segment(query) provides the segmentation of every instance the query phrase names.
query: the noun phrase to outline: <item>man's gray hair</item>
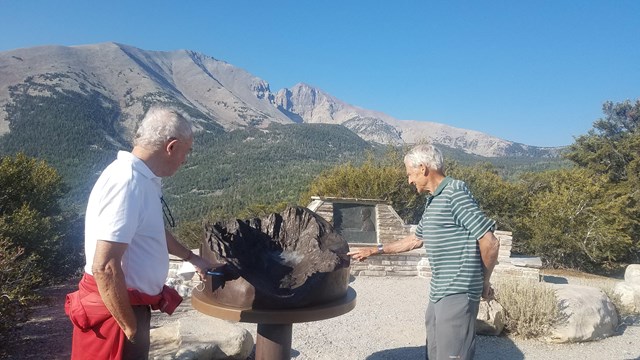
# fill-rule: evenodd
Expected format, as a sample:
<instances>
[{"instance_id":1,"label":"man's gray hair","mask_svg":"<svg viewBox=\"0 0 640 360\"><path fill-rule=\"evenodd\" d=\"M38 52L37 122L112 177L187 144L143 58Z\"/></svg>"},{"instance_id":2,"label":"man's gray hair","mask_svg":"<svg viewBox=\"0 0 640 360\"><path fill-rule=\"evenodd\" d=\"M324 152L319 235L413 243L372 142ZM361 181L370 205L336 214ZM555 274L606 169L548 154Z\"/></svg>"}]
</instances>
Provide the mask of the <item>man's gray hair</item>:
<instances>
[{"instance_id":1,"label":"man's gray hair","mask_svg":"<svg viewBox=\"0 0 640 360\"><path fill-rule=\"evenodd\" d=\"M434 146L429 144L422 144L414 147L404 156L404 161L409 164L413 167L418 167L421 163L425 166L430 169L439 171L443 173L444 167L444 163L443 156L440 150Z\"/></svg>"},{"instance_id":2,"label":"man's gray hair","mask_svg":"<svg viewBox=\"0 0 640 360\"><path fill-rule=\"evenodd\" d=\"M174 138L185 141L192 138L193 134L191 124L181 113L176 110L160 106L154 106L148 110L145 116L139 125L134 140L134 145L153 150L161 148L167 140Z\"/></svg>"}]
</instances>

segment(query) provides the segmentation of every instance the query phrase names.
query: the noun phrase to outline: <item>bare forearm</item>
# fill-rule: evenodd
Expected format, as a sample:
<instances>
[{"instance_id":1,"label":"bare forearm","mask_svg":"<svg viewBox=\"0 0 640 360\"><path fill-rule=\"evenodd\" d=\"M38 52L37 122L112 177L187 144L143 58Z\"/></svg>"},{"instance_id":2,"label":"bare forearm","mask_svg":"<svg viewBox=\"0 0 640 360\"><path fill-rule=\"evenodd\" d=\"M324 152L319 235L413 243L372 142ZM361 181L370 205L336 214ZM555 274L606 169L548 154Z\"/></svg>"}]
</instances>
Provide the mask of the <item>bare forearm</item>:
<instances>
[{"instance_id":1,"label":"bare forearm","mask_svg":"<svg viewBox=\"0 0 640 360\"><path fill-rule=\"evenodd\" d=\"M483 266L484 272L484 280L489 281L494 268L497 262L499 251L500 244L498 239L494 235L492 231L488 231L482 238L478 240L479 248Z\"/></svg>"},{"instance_id":2,"label":"bare forearm","mask_svg":"<svg viewBox=\"0 0 640 360\"><path fill-rule=\"evenodd\" d=\"M409 251L417 248L422 247L423 243L414 235L410 235L398 241L384 244L382 253L389 254L399 253ZM351 256L355 260L360 261L364 260L370 256L378 254L379 252L377 247L368 247L366 248L362 248L355 251L350 251L347 255Z\"/></svg>"},{"instance_id":3,"label":"bare forearm","mask_svg":"<svg viewBox=\"0 0 640 360\"><path fill-rule=\"evenodd\" d=\"M130 303L125 280L122 271L109 264L105 268L93 269L93 274L98 287L99 292L105 305L123 331L124 331L128 338L132 338L137 331L137 323L136 318Z\"/></svg>"},{"instance_id":4,"label":"bare forearm","mask_svg":"<svg viewBox=\"0 0 640 360\"><path fill-rule=\"evenodd\" d=\"M169 231L165 230L167 245L167 249L169 253L182 259L188 259L191 255L191 250L187 248L179 242L177 240Z\"/></svg>"},{"instance_id":5,"label":"bare forearm","mask_svg":"<svg viewBox=\"0 0 640 360\"><path fill-rule=\"evenodd\" d=\"M167 248L169 253L189 262L195 266L198 272L203 277L206 271L206 270L223 264L215 264L195 254L189 249L183 245L166 229L166 234Z\"/></svg>"},{"instance_id":6,"label":"bare forearm","mask_svg":"<svg viewBox=\"0 0 640 360\"><path fill-rule=\"evenodd\" d=\"M137 331L137 322L129 300L125 278L121 265L121 260L128 246L127 244L98 240L96 246L96 250L92 267L92 272L98 287L98 290L105 305L127 337L131 340L135 335Z\"/></svg>"},{"instance_id":7,"label":"bare forearm","mask_svg":"<svg viewBox=\"0 0 640 360\"><path fill-rule=\"evenodd\" d=\"M418 248L422 247L423 245L422 241L418 239L415 235L410 235L400 240L386 244L384 245L383 252L391 254L400 253L412 250Z\"/></svg>"}]
</instances>

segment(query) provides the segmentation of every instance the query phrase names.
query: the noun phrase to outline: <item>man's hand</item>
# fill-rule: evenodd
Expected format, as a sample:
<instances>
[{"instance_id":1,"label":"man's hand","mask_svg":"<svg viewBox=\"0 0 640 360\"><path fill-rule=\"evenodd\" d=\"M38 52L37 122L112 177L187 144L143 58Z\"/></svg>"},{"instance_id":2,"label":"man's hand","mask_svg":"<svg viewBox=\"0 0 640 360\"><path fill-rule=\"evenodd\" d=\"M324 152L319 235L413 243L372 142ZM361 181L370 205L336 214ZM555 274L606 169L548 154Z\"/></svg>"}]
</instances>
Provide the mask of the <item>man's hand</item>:
<instances>
[{"instance_id":1,"label":"man's hand","mask_svg":"<svg viewBox=\"0 0 640 360\"><path fill-rule=\"evenodd\" d=\"M355 260L360 262L366 260L368 257L377 253L377 248L370 248L366 247L368 248L361 248L355 251L351 251L346 254L351 257Z\"/></svg>"},{"instance_id":2,"label":"man's hand","mask_svg":"<svg viewBox=\"0 0 640 360\"><path fill-rule=\"evenodd\" d=\"M132 343L135 343L135 340L136 330L134 330L129 328L125 330L123 330L128 341Z\"/></svg>"},{"instance_id":3,"label":"man's hand","mask_svg":"<svg viewBox=\"0 0 640 360\"><path fill-rule=\"evenodd\" d=\"M493 299L494 299L494 290L491 285L492 284L488 281L484 281L483 287L482 298L484 300L489 301Z\"/></svg>"},{"instance_id":4,"label":"man's hand","mask_svg":"<svg viewBox=\"0 0 640 360\"><path fill-rule=\"evenodd\" d=\"M202 280L205 276L207 270L222 267L225 265L223 264L215 264L209 261L198 255L193 254L189 262L195 267L197 272Z\"/></svg>"}]
</instances>

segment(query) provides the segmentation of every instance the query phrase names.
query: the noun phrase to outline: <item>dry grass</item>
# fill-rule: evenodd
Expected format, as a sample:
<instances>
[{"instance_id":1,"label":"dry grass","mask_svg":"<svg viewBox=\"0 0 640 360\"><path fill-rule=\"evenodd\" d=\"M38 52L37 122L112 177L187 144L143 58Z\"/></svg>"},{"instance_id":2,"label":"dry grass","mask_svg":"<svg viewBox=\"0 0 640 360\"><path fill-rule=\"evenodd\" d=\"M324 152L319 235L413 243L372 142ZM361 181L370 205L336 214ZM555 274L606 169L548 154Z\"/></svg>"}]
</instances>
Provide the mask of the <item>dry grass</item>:
<instances>
[{"instance_id":1,"label":"dry grass","mask_svg":"<svg viewBox=\"0 0 640 360\"><path fill-rule=\"evenodd\" d=\"M609 298L613 304L616 310L618 317L619 323L623 322L624 319L631 316L634 317L640 315L640 314L633 309L627 306L623 303L619 294L613 291L613 287L601 287L601 289Z\"/></svg>"},{"instance_id":2,"label":"dry grass","mask_svg":"<svg viewBox=\"0 0 640 360\"><path fill-rule=\"evenodd\" d=\"M542 283L531 282L512 278L502 278L495 282L496 294L496 300L504 307L506 316L505 327L507 332L513 335L525 338L532 338L541 337L547 335L552 325L558 320L560 313L554 290Z\"/></svg>"}]
</instances>

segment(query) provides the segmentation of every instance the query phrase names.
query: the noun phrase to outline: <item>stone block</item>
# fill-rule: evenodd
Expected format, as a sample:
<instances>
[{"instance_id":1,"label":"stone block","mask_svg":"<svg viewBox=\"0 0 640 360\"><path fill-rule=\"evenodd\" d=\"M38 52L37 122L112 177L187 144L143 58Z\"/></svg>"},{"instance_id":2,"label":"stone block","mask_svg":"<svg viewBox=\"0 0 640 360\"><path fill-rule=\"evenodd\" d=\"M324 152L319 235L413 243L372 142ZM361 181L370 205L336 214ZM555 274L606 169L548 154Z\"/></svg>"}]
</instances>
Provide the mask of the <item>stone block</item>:
<instances>
[{"instance_id":1,"label":"stone block","mask_svg":"<svg viewBox=\"0 0 640 360\"><path fill-rule=\"evenodd\" d=\"M386 275L386 271L379 271L367 270L361 272L361 275L370 276L384 276Z\"/></svg>"},{"instance_id":2,"label":"stone block","mask_svg":"<svg viewBox=\"0 0 640 360\"><path fill-rule=\"evenodd\" d=\"M386 271L387 268L384 266L378 266L370 265L367 267L367 271Z\"/></svg>"},{"instance_id":3,"label":"stone block","mask_svg":"<svg viewBox=\"0 0 640 360\"><path fill-rule=\"evenodd\" d=\"M512 239L509 237L510 238L505 238L499 239L501 248L503 246L507 246L511 247L513 243Z\"/></svg>"},{"instance_id":4,"label":"stone block","mask_svg":"<svg viewBox=\"0 0 640 360\"><path fill-rule=\"evenodd\" d=\"M505 318L504 309L497 301L493 300L488 302L483 300L480 301L478 314L476 320L476 334L482 335L497 336L502 332L505 326Z\"/></svg>"},{"instance_id":5,"label":"stone block","mask_svg":"<svg viewBox=\"0 0 640 360\"><path fill-rule=\"evenodd\" d=\"M178 359L182 360L193 359L230 359L245 360L250 355L254 345L254 341L249 331L233 323L203 315L181 319L151 330L150 359Z\"/></svg>"},{"instance_id":6,"label":"stone block","mask_svg":"<svg viewBox=\"0 0 640 360\"><path fill-rule=\"evenodd\" d=\"M632 264L627 266L624 277L625 281L626 282L633 286L640 286L640 264Z\"/></svg>"},{"instance_id":7,"label":"stone block","mask_svg":"<svg viewBox=\"0 0 640 360\"><path fill-rule=\"evenodd\" d=\"M387 270L392 271L417 271L416 268L417 267L412 266L394 265Z\"/></svg>"},{"instance_id":8,"label":"stone block","mask_svg":"<svg viewBox=\"0 0 640 360\"><path fill-rule=\"evenodd\" d=\"M616 295L620 298L620 301L625 308L624 310L632 312L640 312L640 286L633 285L625 281L616 284L613 290Z\"/></svg>"},{"instance_id":9,"label":"stone block","mask_svg":"<svg viewBox=\"0 0 640 360\"><path fill-rule=\"evenodd\" d=\"M393 276L418 276L418 271L416 270L410 270L412 271L407 270L403 271L404 270L395 270L387 272L388 275Z\"/></svg>"}]
</instances>

